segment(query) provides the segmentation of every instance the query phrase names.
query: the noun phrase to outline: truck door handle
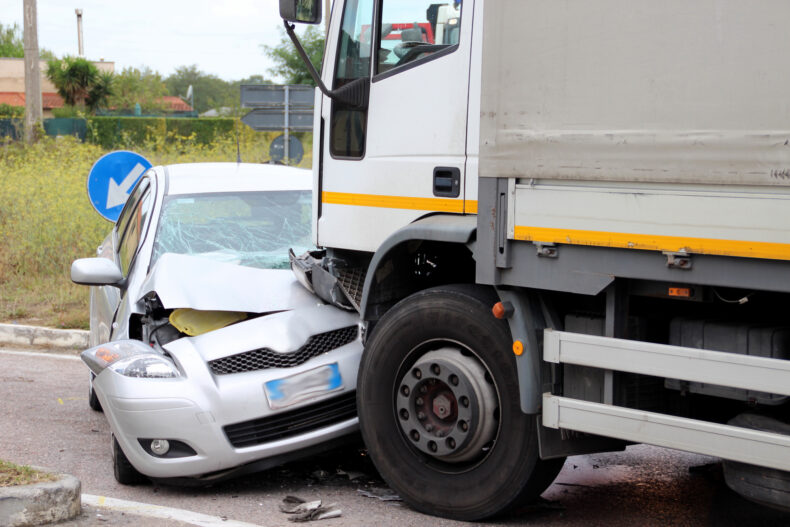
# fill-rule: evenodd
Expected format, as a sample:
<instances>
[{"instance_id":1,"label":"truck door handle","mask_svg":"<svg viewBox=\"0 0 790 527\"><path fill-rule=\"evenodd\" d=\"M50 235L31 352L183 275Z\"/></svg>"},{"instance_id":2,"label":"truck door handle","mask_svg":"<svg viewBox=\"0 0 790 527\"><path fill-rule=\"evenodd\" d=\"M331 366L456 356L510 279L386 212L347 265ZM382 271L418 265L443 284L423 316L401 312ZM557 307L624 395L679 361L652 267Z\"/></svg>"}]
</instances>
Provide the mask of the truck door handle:
<instances>
[{"instance_id":1,"label":"truck door handle","mask_svg":"<svg viewBox=\"0 0 790 527\"><path fill-rule=\"evenodd\" d=\"M433 192L434 196L443 197L458 197L460 194L460 169L456 167L435 167L433 173Z\"/></svg>"}]
</instances>

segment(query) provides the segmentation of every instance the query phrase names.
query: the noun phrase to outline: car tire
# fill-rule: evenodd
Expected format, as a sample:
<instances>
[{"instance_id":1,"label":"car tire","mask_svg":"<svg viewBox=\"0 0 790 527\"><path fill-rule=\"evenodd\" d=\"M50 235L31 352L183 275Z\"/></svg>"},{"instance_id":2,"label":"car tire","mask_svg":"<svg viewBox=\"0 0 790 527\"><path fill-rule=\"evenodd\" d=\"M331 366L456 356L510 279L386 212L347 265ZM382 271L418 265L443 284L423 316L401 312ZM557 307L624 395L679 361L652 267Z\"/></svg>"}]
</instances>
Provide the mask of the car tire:
<instances>
[{"instance_id":1,"label":"car tire","mask_svg":"<svg viewBox=\"0 0 790 527\"><path fill-rule=\"evenodd\" d=\"M489 308L498 300L492 289L460 285L435 288L417 293L399 302L377 324L368 341L361 361L357 397L361 431L371 458L384 479L411 506L421 512L459 520L474 521L508 512L539 496L551 483L562 467L565 459L541 460L538 456L537 416L524 414L520 409L519 387L509 328L506 322L493 317Z\"/></svg>"},{"instance_id":2,"label":"car tire","mask_svg":"<svg viewBox=\"0 0 790 527\"><path fill-rule=\"evenodd\" d=\"M93 387L93 381L95 377L95 373L91 372L89 382L89 394L88 398L89 406L92 410L99 412L103 412L103 410L100 402Z\"/></svg>"},{"instance_id":3,"label":"car tire","mask_svg":"<svg viewBox=\"0 0 790 527\"><path fill-rule=\"evenodd\" d=\"M117 482L123 485L136 485L145 482L147 478L134 468L122 450L116 438L113 434L111 437L112 445L112 456L114 475Z\"/></svg>"}]
</instances>

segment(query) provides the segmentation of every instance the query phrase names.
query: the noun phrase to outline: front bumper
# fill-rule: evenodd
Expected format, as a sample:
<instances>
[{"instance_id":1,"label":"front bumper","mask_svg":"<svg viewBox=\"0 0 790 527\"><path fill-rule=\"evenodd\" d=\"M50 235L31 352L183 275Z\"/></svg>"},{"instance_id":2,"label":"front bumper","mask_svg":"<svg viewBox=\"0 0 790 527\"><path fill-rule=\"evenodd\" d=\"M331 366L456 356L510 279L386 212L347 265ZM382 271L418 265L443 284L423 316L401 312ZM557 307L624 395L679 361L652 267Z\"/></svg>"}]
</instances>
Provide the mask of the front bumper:
<instances>
[{"instance_id":1,"label":"front bumper","mask_svg":"<svg viewBox=\"0 0 790 527\"><path fill-rule=\"evenodd\" d=\"M327 306L321 306L301 312L284 312L244 322L197 337L183 338L165 346L181 373L181 377L170 379L128 378L107 368L97 375L93 385L115 436L130 462L141 473L153 478L203 477L266 459L293 458L300 451L308 452L320 445L356 432L358 428L354 399L358 366L363 351L360 338L312 358L297 366L215 375L207 362L265 346L273 349L297 349L307 335L356 324L358 316ZM335 364L343 384L330 392L321 393L283 408L272 409L264 389L265 383L318 369ZM180 457L156 456L142 447L141 440L164 439L186 443L196 454Z\"/></svg>"}]
</instances>

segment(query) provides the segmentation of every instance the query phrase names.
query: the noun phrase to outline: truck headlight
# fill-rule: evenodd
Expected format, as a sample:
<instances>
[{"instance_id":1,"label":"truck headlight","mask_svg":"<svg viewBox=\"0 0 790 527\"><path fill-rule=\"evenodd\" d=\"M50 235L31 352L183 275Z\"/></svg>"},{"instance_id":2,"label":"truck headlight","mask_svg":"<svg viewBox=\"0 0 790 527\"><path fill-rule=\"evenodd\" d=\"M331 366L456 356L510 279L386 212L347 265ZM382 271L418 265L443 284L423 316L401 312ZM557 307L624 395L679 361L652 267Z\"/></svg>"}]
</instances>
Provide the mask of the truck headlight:
<instances>
[{"instance_id":1,"label":"truck headlight","mask_svg":"<svg viewBox=\"0 0 790 527\"><path fill-rule=\"evenodd\" d=\"M107 368L127 377L152 378L173 378L180 377L180 373L173 362L166 357L155 352L149 347L139 341L133 340L121 340L96 346L81 353L81 358L96 375Z\"/></svg>"}]
</instances>

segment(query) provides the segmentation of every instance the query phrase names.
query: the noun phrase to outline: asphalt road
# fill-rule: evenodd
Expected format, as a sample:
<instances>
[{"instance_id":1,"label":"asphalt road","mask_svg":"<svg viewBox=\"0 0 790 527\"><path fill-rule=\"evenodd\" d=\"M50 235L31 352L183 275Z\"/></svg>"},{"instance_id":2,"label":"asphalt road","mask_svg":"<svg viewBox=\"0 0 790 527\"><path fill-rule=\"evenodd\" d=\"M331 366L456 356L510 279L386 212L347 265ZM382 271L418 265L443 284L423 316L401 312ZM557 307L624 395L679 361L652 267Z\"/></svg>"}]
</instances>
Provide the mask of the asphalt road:
<instances>
[{"instance_id":1,"label":"asphalt road","mask_svg":"<svg viewBox=\"0 0 790 527\"><path fill-rule=\"evenodd\" d=\"M207 487L198 488L151 485L128 487L117 484L112 475L109 428L103 414L91 411L87 404L88 369L77 359L49 354L45 356L0 351L0 458L22 464L30 464L75 475L82 481L83 493L177 508L239 521L268 526L293 525L277 507L286 495L338 504L343 517L320 521L322 527L375 525L431 526L470 525L421 515L400 502L367 497L360 492L379 493L384 486L361 448L353 447L272 470ZM510 517L487 525L605 526L769 526L790 525L790 516L751 504L728 490L714 458L640 445L622 452L569 458L554 484L543 495L541 500ZM135 518L128 517L123 521L100 516L91 508L81 519L68 525L139 524ZM185 525L181 521L156 525Z\"/></svg>"}]
</instances>

